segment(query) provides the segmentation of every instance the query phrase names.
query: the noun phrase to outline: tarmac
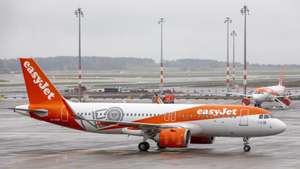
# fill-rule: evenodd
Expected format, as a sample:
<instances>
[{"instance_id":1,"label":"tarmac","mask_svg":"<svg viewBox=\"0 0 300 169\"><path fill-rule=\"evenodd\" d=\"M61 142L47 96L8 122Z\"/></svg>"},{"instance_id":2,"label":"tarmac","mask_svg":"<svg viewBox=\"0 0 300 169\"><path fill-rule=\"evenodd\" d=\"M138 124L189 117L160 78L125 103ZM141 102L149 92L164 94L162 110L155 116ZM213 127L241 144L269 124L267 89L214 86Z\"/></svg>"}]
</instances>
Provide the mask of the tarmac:
<instances>
[{"instance_id":1,"label":"tarmac","mask_svg":"<svg viewBox=\"0 0 300 169\"><path fill-rule=\"evenodd\" d=\"M162 151L157 150L153 142L149 152L139 152L137 146L141 139L140 137L121 135L104 135L92 133L82 132L53 125L48 123L35 120L15 113L7 110L0 110L0 169L73 169L83 168L92 169L139 169L143 168L160 169L167 168L178 169L203 168L207 169L214 168L231 169L240 168L255 169L300 168L300 120L299 116L300 110L300 101L293 101L289 110L279 110L273 107L274 103L268 103L264 105L273 112L273 116L279 118L285 122L288 126L287 130L282 134L268 137L254 138L249 139L252 147L251 152L247 153L243 152L243 143L241 138L216 138L214 144L210 145L192 145L188 148L184 149L166 149ZM23 104L25 100L2 100L0 103L0 108L9 107L13 107L19 104ZM234 103L230 100L200 100L190 101L189 102L222 104L227 103Z\"/></svg>"}]
</instances>

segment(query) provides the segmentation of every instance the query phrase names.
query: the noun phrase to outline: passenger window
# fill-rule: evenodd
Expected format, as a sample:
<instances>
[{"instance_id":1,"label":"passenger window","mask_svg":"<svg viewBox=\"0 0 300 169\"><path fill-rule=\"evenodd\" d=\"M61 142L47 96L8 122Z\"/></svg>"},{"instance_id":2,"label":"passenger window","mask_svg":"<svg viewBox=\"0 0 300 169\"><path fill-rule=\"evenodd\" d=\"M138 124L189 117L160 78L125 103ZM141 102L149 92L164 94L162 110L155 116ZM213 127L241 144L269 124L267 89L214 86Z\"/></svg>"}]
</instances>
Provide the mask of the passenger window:
<instances>
[{"instance_id":1,"label":"passenger window","mask_svg":"<svg viewBox=\"0 0 300 169\"><path fill-rule=\"evenodd\" d=\"M264 119L268 119L269 117L269 115L264 115Z\"/></svg>"},{"instance_id":2,"label":"passenger window","mask_svg":"<svg viewBox=\"0 0 300 169\"><path fill-rule=\"evenodd\" d=\"M259 119L263 119L263 115L259 115Z\"/></svg>"}]
</instances>

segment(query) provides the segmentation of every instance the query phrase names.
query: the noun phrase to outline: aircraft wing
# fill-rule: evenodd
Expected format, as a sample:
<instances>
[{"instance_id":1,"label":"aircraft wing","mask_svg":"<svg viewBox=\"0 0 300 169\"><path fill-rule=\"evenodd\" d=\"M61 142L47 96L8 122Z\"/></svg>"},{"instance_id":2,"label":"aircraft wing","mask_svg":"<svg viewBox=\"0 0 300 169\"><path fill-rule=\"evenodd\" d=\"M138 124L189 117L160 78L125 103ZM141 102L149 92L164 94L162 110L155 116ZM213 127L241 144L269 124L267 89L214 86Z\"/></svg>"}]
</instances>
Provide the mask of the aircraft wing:
<instances>
[{"instance_id":1,"label":"aircraft wing","mask_svg":"<svg viewBox=\"0 0 300 169\"><path fill-rule=\"evenodd\" d=\"M280 99L286 97L284 96L274 96L273 99L273 101L279 103L280 105L283 109L287 109L289 106L282 102Z\"/></svg>"},{"instance_id":2,"label":"aircraft wing","mask_svg":"<svg viewBox=\"0 0 300 169\"><path fill-rule=\"evenodd\" d=\"M104 120L100 120L86 119L81 116L76 116L76 119L81 120L83 120L89 122L95 122L99 124L106 125L109 127L112 127L109 125L115 125L127 127L135 127L143 130L152 129L169 128L177 128L182 126L180 126L164 124L145 123L137 122L132 122L118 121Z\"/></svg>"},{"instance_id":3,"label":"aircraft wing","mask_svg":"<svg viewBox=\"0 0 300 169\"><path fill-rule=\"evenodd\" d=\"M236 96L245 97L252 98L252 95L246 94L246 95L242 93L230 92L225 93L232 96Z\"/></svg>"},{"instance_id":4,"label":"aircraft wing","mask_svg":"<svg viewBox=\"0 0 300 169\"><path fill-rule=\"evenodd\" d=\"M273 96L274 98L281 99L287 97L291 97L289 96L285 96L282 95L278 96Z\"/></svg>"}]
</instances>

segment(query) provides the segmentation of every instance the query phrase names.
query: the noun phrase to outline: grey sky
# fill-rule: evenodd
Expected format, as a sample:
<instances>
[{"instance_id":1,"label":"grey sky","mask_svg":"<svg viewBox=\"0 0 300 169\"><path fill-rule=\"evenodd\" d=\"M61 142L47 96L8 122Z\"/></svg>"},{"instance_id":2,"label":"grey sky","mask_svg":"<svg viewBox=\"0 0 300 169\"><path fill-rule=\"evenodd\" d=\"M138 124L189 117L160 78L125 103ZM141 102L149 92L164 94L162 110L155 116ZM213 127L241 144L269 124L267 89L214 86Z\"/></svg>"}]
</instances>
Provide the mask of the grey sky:
<instances>
[{"instance_id":1,"label":"grey sky","mask_svg":"<svg viewBox=\"0 0 300 169\"><path fill-rule=\"evenodd\" d=\"M237 60L241 62L243 53L242 42L243 19L240 10L245 1L238 0L151 0L36 0L0 0L1 23L0 32L0 58L15 58L21 56L28 56L41 57L48 56L77 55L77 29L74 11L80 5L84 12L85 16L83 20L83 55L96 56L124 56L153 58L158 61L160 46L160 28L157 22L160 16L166 17L165 32L165 55L167 59L190 58L225 60L226 56L226 27L224 20L226 16L230 16L233 21L232 27L237 31ZM248 0L247 4L250 10L250 14L248 18L248 61L252 63L278 64L283 63L294 64L300 64L300 21L299 0Z\"/></svg>"}]
</instances>

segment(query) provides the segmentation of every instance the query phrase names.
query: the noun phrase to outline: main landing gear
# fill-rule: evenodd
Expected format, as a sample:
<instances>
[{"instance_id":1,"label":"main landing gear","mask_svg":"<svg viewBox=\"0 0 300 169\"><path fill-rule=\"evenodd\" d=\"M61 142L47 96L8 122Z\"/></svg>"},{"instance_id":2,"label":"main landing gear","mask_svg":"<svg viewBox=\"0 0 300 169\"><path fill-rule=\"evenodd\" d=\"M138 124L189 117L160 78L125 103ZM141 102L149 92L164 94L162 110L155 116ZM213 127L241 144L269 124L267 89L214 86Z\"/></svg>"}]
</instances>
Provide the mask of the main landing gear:
<instances>
[{"instance_id":1,"label":"main landing gear","mask_svg":"<svg viewBox=\"0 0 300 169\"><path fill-rule=\"evenodd\" d=\"M248 152L252 149L251 148L249 144L249 137L243 137L244 147L243 146L244 152Z\"/></svg>"},{"instance_id":2,"label":"main landing gear","mask_svg":"<svg viewBox=\"0 0 300 169\"><path fill-rule=\"evenodd\" d=\"M257 103L255 102L254 106L257 107L261 108L261 103Z\"/></svg>"},{"instance_id":3,"label":"main landing gear","mask_svg":"<svg viewBox=\"0 0 300 169\"><path fill-rule=\"evenodd\" d=\"M144 151L142 152L148 151L149 147L150 149L150 144L148 142L144 141L140 143L139 143L138 147L140 151Z\"/></svg>"}]
</instances>

